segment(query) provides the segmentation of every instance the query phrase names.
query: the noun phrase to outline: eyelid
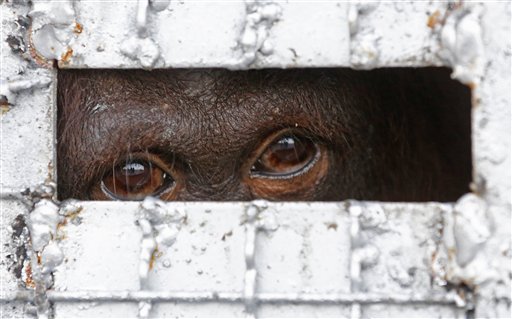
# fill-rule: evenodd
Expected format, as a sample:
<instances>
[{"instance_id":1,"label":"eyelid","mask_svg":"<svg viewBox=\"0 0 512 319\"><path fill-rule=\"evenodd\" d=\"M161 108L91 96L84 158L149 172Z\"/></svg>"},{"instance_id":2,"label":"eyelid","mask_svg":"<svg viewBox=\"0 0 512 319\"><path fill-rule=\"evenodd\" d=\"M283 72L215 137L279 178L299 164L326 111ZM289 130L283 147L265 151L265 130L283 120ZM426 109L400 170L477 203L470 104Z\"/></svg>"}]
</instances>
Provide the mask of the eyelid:
<instances>
[{"instance_id":1,"label":"eyelid","mask_svg":"<svg viewBox=\"0 0 512 319\"><path fill-rule=\"evenodd\" d=\"M300 176L307 173L312 167L314 167L320 158L321 154L321 150L319 146L315 143L314 144L316 151L314 157L305 165L301 168L293 172L285 174L269 174L258 172L251 172L250 175L251 178L255 178L276 179L288 179Z\"/></svg>"},{"instance_id":2,"label":"eyelid","mask_svg":"<svg viewBox=\"0 0 512 319\"><path fill-rule=\"evenodd\" d=\"M243 173L243 183L250 193L253 198L264 198L270 200L278 200L282 201L295 200L298 198L305 200L312 200L315 193L315 189L321 186L323 181L328 175L331 158L331 152L329 147L323 138L316 135L305 129L297 128L289 128L277 131L267 136L265 140L257 147L247 162L252 166L245 166ZM314 145L316 152L308 162L297 170L283 176L276 175L272 176L266 176L251 174L250 169L257 159L258 160L271 144L281 137L287 136L285 135L299 136L309 139Z\"/></svg>"},{"instance_id":3,"label":"eyelid","mask_svg":"<svg viewBox=\"0 0 512 319\"><path fill-rule=\"evenodd\" d=\"M129 201L121 198L117 198L105 185L103 179L102 179L100 184L100 188L103 192L110 200L117 201ZM158 197L162 195L162 194L175 187L176 182L173 178L173 181L169 187L160 189L156 192L149 195L147 196L151 196ZM164 174L168 174L168 173L164 171Z\"/></svg>"}]
</instances>

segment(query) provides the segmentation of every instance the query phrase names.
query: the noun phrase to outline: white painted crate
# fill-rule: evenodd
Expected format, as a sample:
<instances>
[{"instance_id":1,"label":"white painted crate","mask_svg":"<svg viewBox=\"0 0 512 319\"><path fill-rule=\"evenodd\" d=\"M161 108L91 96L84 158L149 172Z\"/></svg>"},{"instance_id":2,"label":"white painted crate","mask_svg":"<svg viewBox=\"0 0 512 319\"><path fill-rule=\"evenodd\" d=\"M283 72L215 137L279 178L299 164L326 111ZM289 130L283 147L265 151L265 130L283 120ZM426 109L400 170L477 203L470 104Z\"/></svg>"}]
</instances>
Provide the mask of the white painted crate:
<instances>
[{"instance_id":1,"label":"white painted crate","mask_svg":"<svg viewBox=\"0 0 512 319\"><path fill-rule=\"evenodd\" d=\"M247 302L259 304L256 314L264 317L287 316L350 316L353 299L364 304L399 303L405 312L418 304L430 310L435 309L441 316L450 317L455 313L464 314L464 308L456 309L455 304L456 295L446 293L445 288L430 285L430 256L442 240L439 228L443 221L443 214L451 211L451 205L428 204L429 213L425 214L425 205L402 204L318 203L173 203L167 205L169 213L177 210L187 214L171 246L160 245L146 281L140 279L140 243L143 236L138 221L145 216L137 203L81 202L81 212L69 218L65 226L60 227L57 236L66 260L55 271L55 291L61 294L84 291L84 295L93 300L96 293L104 297L103 303L57 303L55 309L57 316L69 317L134 316L138 314L136 297L123 298L127 290L137 297L137 291L144 289L152 292L153 308L150 315L157 317L205 316L209 314L220 317L245 315ZM369 270L358 275L354 267L359 265L358 258L369 253L368 259L361 262ZM109 292L113 292L117 297L110 298L127 301L121 304L109 303ZM248 215L251 209L261 210L252 222ZM247 279L253 262L256 278Z\"/></svg>"},{"instance_id":2,"label":"white painted crate","mask_svg":"<svg viewBox=\"0 0 512 319\"><path fill-rule=\"evenodd\" d=\"M248 314L260 316L443 317L464 316L473 298L459 295L445 287L463 282L476 289L474 314L478 317L510 317L511 200L510 111L510 37L511 5L509 1L481 3L416 2L272 1L134 1L79 1L4 1L1 5L1 104L0 170L1 176L1 316L22 318L35 313L60 317L91 316L144 316L137 301L152 300L151 316L239 316ZM81 203L81 225L68 224L49 231L66 237L49 243L64 256L60 265L34 261L33 278L37 283L35 308L24 302L32 297L34 290L20 287L30 281L28 262L19 280L9 268L18 243L11 237L13 220L21 214L30 219L42 212L22 204L51 196L47 190L55 179L55 70L51 65L54 58L62 68L110 68L225 67L233 69L280 67L351 67L362 68L443 65L454 68L454 77L473 87L473 139L474 194L463 197L455 206L438 204L322 203L269 204L275 218L276 230L257 230L257 223L240 223L251 206L247 203L182 203L168 204L187 213L189 224L182 224L175 243L158 259L141 288L141 271L148 262L140 255L153 236L146 235L144 242L141 228L135 224L141 213L138 203ZM39 204L57 217L57 209L45 198ZM358 274L358 258L368 257L371 262ZM52 279L55 288L45 292L41 280ZM255 234L255 254L247 254L251 247L251 234ZM36 275L46 266L55 276ZM91 236L104 236L100 246ZM20 192L28 187L32 191L26 196ZM27 15L33 19L29 28Z\"/></svg>"}]
</instances>

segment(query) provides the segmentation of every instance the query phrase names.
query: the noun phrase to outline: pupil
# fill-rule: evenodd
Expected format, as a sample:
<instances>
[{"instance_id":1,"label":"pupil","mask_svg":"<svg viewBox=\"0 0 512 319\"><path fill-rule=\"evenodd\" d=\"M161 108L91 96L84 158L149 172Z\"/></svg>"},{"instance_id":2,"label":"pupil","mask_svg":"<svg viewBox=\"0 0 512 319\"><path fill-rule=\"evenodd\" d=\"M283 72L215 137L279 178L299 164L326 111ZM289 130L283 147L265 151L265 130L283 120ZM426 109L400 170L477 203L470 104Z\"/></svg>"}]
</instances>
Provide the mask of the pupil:
<instances>
[{"instance_id":1,"label":"pupil","mask_svg":"<svg viewBox=\"0 0 512 319\"><path fill-rule=\"evenodd\" d=\"M116 169L115 176L115 181L118 186L125 191L132 192L145 185L150 177L150 170L147 163L136 161L131 162L127 161L124 166L121 166Z\"/></svg>"},{"instance_id":2,"label":"pupil","mask_svg":"<svg viewBox=\"0 0 512 319\"><path fill-rule=\"evenodd\" d=\"M297 140L293 137L285 137L280 139L272 149L272 153L273 161L277 164L289 164L293 165L299 163L303 161L307 158L307 153L303 143Z\"/></svg>"},{"instance_id":3,"label":"pupil","mask_svg":"<svg viewBox=\"0 0 512 319\"><path fill-rule=\"evenodd\" d=\"M298 171L305 167L313 158L316 152L315 144L309 139L305 137L290 135L292 136L284 136L274 141L259 158L251 169L251 171L265 175L284 176Z\"/></svg>"},{"instance_id":4,"label":"pupil","mask_svg":"<svg viewBox=\"0 0 512 319\"><path fill-rule=\"evenodd\" d=\"M140 163L129 163L122 168L125 175L134 175L139 174L144 172L145 166Z\"/></svg>"},{"instance_id":5,"label":"pupil","mask_svg":"<svg viewBox=\"0 0 512 319\"><path fill-rule=\"evenodd\" d=\"M287 148L294 147L295 142L294 138L290 137L284 137L278 141L278 144L282 146L283 148Z\"/></svg>"}]
</instances>

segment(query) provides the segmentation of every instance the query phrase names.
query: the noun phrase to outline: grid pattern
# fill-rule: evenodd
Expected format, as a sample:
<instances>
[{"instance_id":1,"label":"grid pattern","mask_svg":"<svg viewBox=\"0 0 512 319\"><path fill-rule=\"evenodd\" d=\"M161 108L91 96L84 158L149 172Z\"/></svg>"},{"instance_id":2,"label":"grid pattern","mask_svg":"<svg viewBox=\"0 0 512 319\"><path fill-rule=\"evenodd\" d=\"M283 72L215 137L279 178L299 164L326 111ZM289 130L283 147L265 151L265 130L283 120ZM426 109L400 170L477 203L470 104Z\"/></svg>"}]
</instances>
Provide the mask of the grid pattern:
<instances>
[{"instance_id":1,"label":"grid pattern","mask_svg":"<svg viewBox=\"0 0 512 319\"><path fill-rule=\"evenodd\" d=\"M430 271L423 261L430 253L428 246L418 250L419 242L432 241L431 249L437 245L436 231L426 231L428 225L443 222L442 214L452 214L452 205L390 204L346 202L342 204L328 203L304 204L296 203L280 204L258 201L251 203L182 203L162 204L166 211L172 213L176 210L186 212L187 222L180 231L175 244L161 251L162 255L155 260L144 285L139 282L137 274L139 267L149 267L140 257L143 250L141 229L133 222L142 218L144 210L139 203L82 202L65 204L59 211L66 221L54 235L68 260L56 267L52 290L37 289L37 285L45 285L44 275L39 280L33 278L36 285L35 291L19 291L2 301L33 300L39 312L65 317L76 315L72 311L85 302L93 302L110 307L120 307L120 316L131 316L135 310L139 317L170 315L155 305L170 303L202 305L211 303L243 306L243 310L218 314L227 316L241 314L257 318L262 306L307 305L315 307L313 313L321 314L324 306L345 307L352 318L365 317L365 307L373 305L423 306L426 312L436 309L445 316L451 316L444 308L463 313L472 307L471 295L463 295L464 291L426 285L418 288L425 279L414 275L408 288L390 273L389 252L379 246L364 245L364 238L375 236L387 228L382 237L384 247L386 235L393 234L388 240L401 250L401 255L416 255L416 258L401 259L403 269L416 268L418 273ZM292 266L298 262L309 271L310 281L284 292L274 278L281 278L284 282L308 277ZM302 243L286 245L287 253L275 248L273 243L287 241L297 238L290 231L308 233ZM366 284L372 271L383 277L385 288L375 289ZM123 223L117 222L115 230L126 235L118 238L116 233L99 239L97 234L104 234L122 217ZM189 278L184 282L172 281L175 276L190 276L195 270L196 282ZM83 316L103 315L101 307L92 307ZM209 225L201 231L211 231L213 237L193 231L205 222ZM307 247L312 260L301 260L300 248ZM326 287L322 281L322 271L333 281L339 281ZM411 242L408 247L392 239L407 237ZM107 259L117 245L123 260L115 256ZM332 248L344 247L336 257L328 255ZM217 257L218 265L211 266L210 252ZM32 270L32 274L43 273L44 264ZM331 273L348 273L350 278L336 277ZM140 304L137 308L124 307L127 302ZM113 270L123 266L124 274L116 274ZM289 273L280 272L278 267L289 267ZM218 276L227 276L221 283L214 282ZM229 247L229 256L217 256ZM221 240L221 235L230 233L230 239ZM194 246L198 247L196 251L181 251ZM412 235L415 231L421 232L422 236ZM329 243L332 237L340 241ZM197 250L206 254L198 257ZM286 260L279 266L279 259ZM211 286L216 288L197 289ZM383 276L381 270L388 270Z\"/></svg>"},{"instance_id":2,"label":"grid pattern","mask_svg":"<svg viewBox=\"0 0 512 319\"><path fill-rule=\"evenodd\" d=\"M73 315L73 303L97 302L124 307L131 315L148 316L166 311L155 306L168 302L198 304L231 304L242 305L242 313L232 309L231 315L264 316L263 307L269 303L277 309L272 314L281 314L278 305L314 305L314 314L328 314L328 305L347 306L352 318L371 316L371 305L399 306L400 314L431 315L435 311L441 316L454 317L447 309L471 310L478 317L510 317L510 228L510 98L510 2L498 2L489 4L467 3L461 6L450 3L370 4L329 3L325 5L239 2L230 7L200 7L185 3L161 5L153 1L143 0L122 5L106 4L100 9L91 1L32 2L2 3L2 40L1 93L1 211L2 265L21 263L22 271L19 280L13 277L12 268L0 267L2 281L1 302L3 316L22 317L34 313L41 317ZM236 257L226 272L235 274L230 289L163 290L141 289L138 268L140 260L139 229L128 223L115 229L131 231L137 244L123 253L136 271L125 287L111 291L71 288L89 273L82 269L78 275L64 276L76 266L71 259L52 268L38 259L25 230L13 226L20 214L28 221L36 213L49 212L60 219L70 221L65 228L69 237L56 239L53 247L60 247L68 259L77 247L86 251L87 243L78 241L70 232L84 237L99 225L91 216L80 222L81 214L112 217L131 211L131 222L139 219L140 207L133 203L68 203L52 207L55 154L55 69L48 68L54 58L62 68L107 67L115 68L162 67L200 67L211 66L236 68L338 66L366 68L396 66L447 65L455 70L454 76L473 87L475 106L473 111L474 197L462 199L455 207L438 204L390 204L364 203L315 204L266 204L206 203L184 204L188 216L200 215L197 220L208 219L206 211L213 207L232 213L235 224L232 235L241 245L229 246ZM294 291L290 285L285 292L267 283L276 279L263 263L272 261L272 238L297 239L283 231L292 224L299 228L325 222L319 216L327 210L341 219L335 228L324 227L322 234L333 234L342 241L340 269L346 276L339 276L339 287L330 291ZM484 224L486 218L493 221L492 236L473 242L478 247L468 265L460 265L448 253L459 250L451 231L458 225L456 216L484 216L469 223ZM417 268L428 267L427 276L410 278L393 261L393 245L414 242L417 234L424 236L426 246L413 243L420 250L405 252L420 258L405 260ZM187 24L202 10L211 13L209 22L220 27L211 29L213 41L198 49L193 43L205 43L204 30ZM365 222L367 215L384 218L383 224L401 225L391 233L401 234L400 240L386 233L372 241L360 240L379 233ZM490 274L490 278L479 276L468 284L478 288L479 294L474 300L471 291L445 288L465 282L473 273ZM49 52L38 44L50 29L65 36L53 40L58 53ZM145 55L129 49L117 50L124 42L134 44L133 48L160 44L158 55ZM265 37L253 43L241 41L237 32L226 33L221 30L243 30L243 34L261 34ZM277 223L261 224L258 217L268 211L275 205ZM310 223L299 226L286 219L286 214L302 213ZM321 286L327 286L320 267L309 275ZM28 260L15 259L18 247L26 247ZM28 302L36 308L10 310L20 302ZM193 281L205 274L191 276L183 267L180 275ZM248 19L272 10L272 19ZM52 22L50 12L59 12L62 24ZM128 40L124 35L135 20L136 28ZM57 236L62 229L57 222L49 232ZM326 240L316 236L310 243L324 245ZM318 34L306 39L303 35L313 28ZM336 262L331 255L325 254L325 263ZM86 317L96 307L81 309ZM321 23L311 12L322 12ZM422 262L425 255L434 257L431 262ZM105 39L116 39L112 46L106 45ZM292 279L294 262L288 262L290 273ZM28 15L33 19L32 29L28 28ZM140 304L132 310L125 302ZM109 13L113 19L104 20L103 13ZM192 41L178 41L177 34ZM324 34L335 35L322 42ZM310 249L313 257L320 249ZM445 232L432 232L437 226ZM39 211L32 206L40 202ZM149 287L156 288L150 278ZM232 42L240 44L233 50ZM468 252L475 247L465 246Z\"/></svg>"}]
</instances>

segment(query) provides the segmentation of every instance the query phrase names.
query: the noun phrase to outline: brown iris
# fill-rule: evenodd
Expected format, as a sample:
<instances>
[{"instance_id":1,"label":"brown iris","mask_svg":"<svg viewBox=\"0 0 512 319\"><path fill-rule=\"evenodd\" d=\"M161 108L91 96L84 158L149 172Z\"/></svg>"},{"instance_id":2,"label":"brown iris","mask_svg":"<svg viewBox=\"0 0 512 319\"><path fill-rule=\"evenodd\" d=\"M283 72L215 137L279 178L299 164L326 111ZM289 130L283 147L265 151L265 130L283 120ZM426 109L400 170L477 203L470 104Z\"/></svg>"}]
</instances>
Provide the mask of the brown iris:
<instances>
[{"instance_id":1,"label":"brown iris","mask_svg":"<svg viewBox=\"0 0 512 319\"><path fill-rule=\"evenodd\" d=\"M101 188L106 195L113 199L124 200L141 200L148 196L157 196L170 187L174 182L171 176L159 167L155 165L150 161L142 159L128 159L112 169L111 173L107 174L103 179L101 184Z\"/></svg>"},{"instance_id":2,"label":"brown iris","mask_svg":"<svg viewBox=\"0 0 512 319\"><path fill-rule=\"evenodd\" d=\"M306 170L315 160L318 149L315 143L308 138L300 136L290 135L285 135L279 137L270 144L265 150L254 164L250 171L252 175L267 177L286 178L291 177Z\"/></svg>"}]
</instances>

